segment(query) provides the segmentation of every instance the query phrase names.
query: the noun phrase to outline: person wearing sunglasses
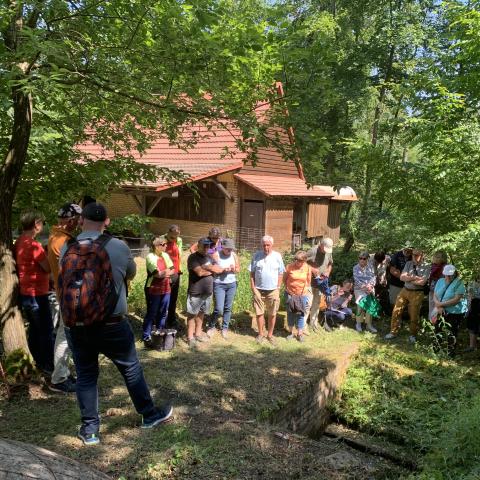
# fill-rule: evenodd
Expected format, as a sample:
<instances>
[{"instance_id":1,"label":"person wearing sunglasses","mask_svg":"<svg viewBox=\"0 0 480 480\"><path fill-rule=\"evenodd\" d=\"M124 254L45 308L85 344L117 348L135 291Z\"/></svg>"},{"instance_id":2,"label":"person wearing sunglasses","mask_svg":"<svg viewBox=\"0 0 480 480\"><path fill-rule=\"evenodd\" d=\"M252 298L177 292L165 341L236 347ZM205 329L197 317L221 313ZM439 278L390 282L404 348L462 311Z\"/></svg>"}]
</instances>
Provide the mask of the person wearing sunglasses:
<instances>
[{"instance_id":1,"label":"person wearing sunglasses","mask_svg":"<svg viewBox=\"0 0 480 480\"><path fill-rule=\"evenodd\" d=\"M359 333L363 331L362 324L366 323L366 330L372 333L377 333L376 329L372 324L372 315L359 306L359 302L365 297L371 294L374 294L376 282L376 274L368 252L365 251L360 254L358 264L353 267L354 289L355 300L357 304L356 323L356 329Z\"/></svg>"},{"instance_id":2,"label":"person wearing sunglasses","mask_svg":"<svg viewBox=\"0 0 480 480\"><path fill-rule=\"evenodd\" d=\"M146 260L147 278L145 286L145 293L147 309L143 324L143 339L144 343L147 348L153 348L151 335L153 326L158 330L165 329L170 299L171 286L170 285L170 277L175 271L173 263L166 251L167 243L167 239L164 235L153 239L151 246L151 251L147 256Z\"/></svg>"}]
</instances>

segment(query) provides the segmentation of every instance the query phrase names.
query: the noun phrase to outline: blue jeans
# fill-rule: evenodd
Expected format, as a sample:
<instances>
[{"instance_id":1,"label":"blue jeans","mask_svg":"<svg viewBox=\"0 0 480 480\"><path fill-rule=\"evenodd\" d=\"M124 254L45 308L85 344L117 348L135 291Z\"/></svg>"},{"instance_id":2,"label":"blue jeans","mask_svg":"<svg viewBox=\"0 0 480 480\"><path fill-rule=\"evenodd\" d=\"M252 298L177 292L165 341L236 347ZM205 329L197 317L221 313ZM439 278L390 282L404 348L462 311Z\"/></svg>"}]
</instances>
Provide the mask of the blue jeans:
<instances>
[{"instance_id":1,"label":"blue jeans","mask_svg":"<svg viewBox=\"0 0 480 480\"><path fill-rule=\"evenodd\" d=\"M295 312L295 313L291 311L288 305L288 301L290 296L289 294L285 292L287 307L287 320L288 324L291 328L295 326L299 329L304 329L306 321L305 318L305 313L299 313ZM304 295L303 294L302 299L306 312L308 305L308 296Z\"/></svg>"},{"instance_id":2,"label":"blue jeans","mask_svg":"<svg viewBox=\"0 0 480 480\"><path fill-rule=\"evenodd\" d=\"M20 302L25 319L29 322L28 335L28 346L35 362L38 368L47 372L53 372L54 368L54 348L53 321L50 308L49 295L34 296L20 295Z\"/></svg>"},{"instance_id":3,"label":"blue jeans","mask_svg":"<svg viewBox=\"0 0 480 480\"><path fill-rule=\"evenodd\" d=\"M86 434L98 433L100 424L98 409L98 393L97 384L99 372L98 355L103 354L113 362L122 375L131 398L137 412L147 418L153 416L156 411L138 359L132 330L127 320L111 324L98 323L87 327L81 326L65 328L65 332L69 346L71 350L77 374L76 393L81 414L82 426Z\"/></svg>"},{"instance_id":4,"label":"blue jeans","mask_svg":"<svg viewBox=\"0 0 480 480\"><path fill-rule=\"evenodd\" d=\"M143 324L143 340L148 340L151 336L152 328L153 324L157 330L165 328L170 300L170 293L159 295L152 295L146 292L147 310Z\"/></svg>"},{"instance_id":5,"label":"blue jeans","mask_svg":"<svg viewBox=\"0 0 480 480\"><path fill-rule=\"evenodd\" d=\"M353 311L349 308L342 308L338 310L331 310L327 309L325 312L325 320L332 326L343 324L345 321L346 317L352 317Z\"/></svg>"},{"instance_id":6,"label":"blue jeans","mask_svg":"<svg viewBox=\"0 0 480 480\"><path fill-rule=\"evenodd\" d=\"M214 292L215 306L211 322L209 326L211 328L215 327L218 319L221 315L223 318L222 329L228 329L231 317L233 304L237 288L237 282L230 283L214 283Z\"/></svg>"}]
</instances>

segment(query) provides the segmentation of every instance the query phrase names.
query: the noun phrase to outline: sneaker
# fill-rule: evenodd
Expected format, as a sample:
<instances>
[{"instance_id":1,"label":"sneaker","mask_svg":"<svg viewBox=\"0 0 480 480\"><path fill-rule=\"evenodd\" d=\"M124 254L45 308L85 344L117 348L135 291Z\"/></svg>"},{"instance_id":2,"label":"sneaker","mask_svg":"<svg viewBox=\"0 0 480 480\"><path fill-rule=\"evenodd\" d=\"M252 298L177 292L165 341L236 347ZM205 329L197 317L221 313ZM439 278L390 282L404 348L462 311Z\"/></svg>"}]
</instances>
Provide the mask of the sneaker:
<instances>
[{"instance_id":1,"label":"sneaker","mask_svg":"<svg viewBox=\"0 0 480 480\"><path fill-rule=\"evenodd\" d=\"M210 339L210 337L206 335L203 335L199 336L195 336L196 341L199 342L203 343L204 342L208 342Z\"/></svg>"},{"instance_id":2,"label":"sneaker","mask_svg":"<svg viewBox=\"0 0 480 480\"><path fill-rule=\"evenodd\" d=\"M161 408L157 408L155 414L151 417L146 420L143 416L141 428L146 429L154 428L156 426L167 421L171 417L173 413L173 408L171 405L167 405Z\"/></svg>"},{"instance_id":3,"label":"sneaker","mask_svg":"<svg viewBox=\"0 0 480 480\"><path fill-rule=\"evenodd\" d=\"M216 328L214 327L207 329L206 335L207 335L209 339L214 337L214 336L216 332Z\"/></svg>"},{"instance_id":4,"label":"sneaker","mask_svg":"<svg viewBox=\"0 0 480 480\"><path fill-rule=\"evenodd\" d=\"M332 332L333 330L326 322L324 325L324 330L327 332Z\"/></svg>"},{"instance_id":5,"label":"sneaker","mask_svg":"<svg viewBox=\"0 0 480 480\"><path fill-rule=\"evenodd\" d=\"M226 329L222 329L221 332L222 338L226 340L227 340L228 336L228 330Z\"/></svg>"},{"instance_id":6,"label":"sneaker","mask_svg":"<svg viewBox=\"0 0 480 480\"><path fill-rule=\"evenodd\" d=\"M386 340L390 340L396 338L396 335L392 333L387 333L389 334L385 335L384 339Z\"/></svg>"},{"instance_id":7,"label":"sneaker","mask_svg":"<svg viewBox=\"0 0 480 480\"><path fill-rule=\"evenodd\" d=\"M148 339L144 339L143 341L145 348L149 349L153 349L154 348L153 343L151 338L146 338Z\"/></svg>"},{"instance_id":8,"label":"sneaker","mask_svg":"<svg viewBox=\"0 0 480 480\"><path fill-rule=\"evenodd\" d=\"M371 325L368 325L366 329L368 332L369 330L369 332L374 334L378 332L376 328Z\"/></svg>"},{"instance_id":9,"label":"sneaker","mask_svg":"<svg viewBox=\"0 0 480 480\"><path fill-rule=\"evenodd\" d=\"M89 446L97 445L100 443L100 439L97 433L88 434L83 431L83 426L79 431L77 437L82 441L84 445Z\"/></svg>"},{"instance_id":10,"label":"sneaker","mask_svg":"<svg viewBox=\"0 0 480 480\"><path fill-rule=\"evenodd\" d=\"M287 341L290 341L294 339L295 337L293 333L289 334L286 338Z\"/></svg>"},{"instance_id":11,"label":"sneaker","mask_svg":"<svg viewBox=\"0 0 480 480\"><path fill-rule=\"evenodd\" d=\"M409 343L414 344L416 343L416 337L412 335L411 334L408 338Z\"/></svg>"},{"instance_id":12,"label":"sneaker","mask_svg":"<svg viewBox=\"0 0 480 480\"><path fill-rule=\"evenodd\" d=\"M363 331L362 328L362 324L358 322L357 321L356 326L355 328L357 332L361 333Z\"/></svg>"},{"instance_id":13,"label":"sneaker","mask_svg":"<svg viewBox=\"0 0 480 480\"><path fill-rule=\"evenodd\" d=\"M54 392L63 393L75 393L76 391L76 384L73 382L68 378L64 382L58 383L57 384L51 383L48 386L49 389Z\"/></svg>"},{"instance_id":14,"label":"sneaker","mask_svg":"<svg viewBox=\"0 0 480 480\"><path fill-rule=\"evenodd\" d=\"M299 335L298 334L297 339L300 343L306 342L305 341L304 335Z\"/></svg>"},{"instance_id":15,"label":"sneaker","mask_svg":"<svg viewBox=\"0 0 480 480\"><path fill-rule=\"evenodd\" d=\"M196 348L198 346L198 342L197 342L196 338L191 338L187 340L187 341L189 348Z\"/></svg>"},{"instance_id":16,"label":"sneaker","mask_svg":"<svg viewBox=\"0 0 480 480\"><path fill-rule=\"evenodd\" d=\"M272 336L267 336L267 340L274 348L277 344L276 339Z\"/></svg>"},{"instance_id":17,"label":"sneaker","mask_svg":"<svg viewBox=\"0 0 480 480\"><path fill-rule=\"evenodd\" d=\"M257 337L255 339L256 342L260 344L264 342L265 338L265 337L261 335L257 335Z\"/></svg>"},{"instance_id":18,"label":"sneaker","mask_svg":"<svg viewBox=\"0 0 480 480\"><path fill-rule=\"evenodd\" d=\"M311 326L313 332L316 333L319 331L319 328L317 324L313 325L312 324L312 328Z\"/></svg>"}]
</instances>

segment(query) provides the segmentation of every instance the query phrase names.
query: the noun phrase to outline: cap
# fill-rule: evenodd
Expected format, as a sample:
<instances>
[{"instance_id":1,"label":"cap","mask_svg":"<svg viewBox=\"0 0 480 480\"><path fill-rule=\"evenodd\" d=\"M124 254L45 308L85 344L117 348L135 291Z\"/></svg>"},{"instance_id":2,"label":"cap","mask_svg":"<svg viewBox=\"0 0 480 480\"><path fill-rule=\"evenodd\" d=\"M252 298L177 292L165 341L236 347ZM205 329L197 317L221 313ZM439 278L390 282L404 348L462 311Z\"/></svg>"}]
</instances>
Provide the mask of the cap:
<instances>
[{"instance_id":1,"label":"cap","mask_svg":"<svg viewBox=\"0 0 480 480\"><path fill-rule=\"evenodd\" d=\"M88 220L96 222L102 222L106 220L108 216L106 209L102 204L96 202L92 202L87 204L83 209L82 213L82 217Z\"/></svg>"},{"instance_id":2,"label":"cap","mask_svg":"<svg viewBox=\"0 0 480 480\"><path fill-rule=\"evenodd\" d=\"M221 243L222 247L230 249L235 249L235 243L233 239L229 238L224 238Z\"/></svg>"},{"instance_id":3,"label":"cap","mask_svg":"<svg viewBox=\"0 0 480 480\"><path fill-rule=\"evenodd\" d=\"M210 238L206 237L203 237L198 240L198 244L201 245L210 246L212 242Z\"/></svg>"},{"instance_id":4,"label":"cap","mask_svg":"<svg viewBox=\"0 0 480 480\"><path fill-rule=\"evenodd\" d=\"M447 275L449 276L454 275L456 271L456 267L455 266L451 264L448 264L444 266L443 271L442 270L443 275Z\"/></svg>"},{"instance_id":5,"label":"cap","mask_svg":"<svg viewBox=\"0 0 480 480\"><path fill-rule=\"evenodd\" d=\"M82 209L79 205L72 203L66 203L59 209L58 214L58 218L66 219L68 218L72 218L76 216L81 215L82 211Z\"/></svg>"},{"instance_id":6,"label":"cap","mask_svg":"<svg viewBox=\"0 0 480 480\"><path fill-rule=\"evenodd\" d=\"M332 253L333 249L333 240L330 238L326 237L321 240L320 244L323 245L324 251L327 253Z\"/></svg>"}]
</instances>

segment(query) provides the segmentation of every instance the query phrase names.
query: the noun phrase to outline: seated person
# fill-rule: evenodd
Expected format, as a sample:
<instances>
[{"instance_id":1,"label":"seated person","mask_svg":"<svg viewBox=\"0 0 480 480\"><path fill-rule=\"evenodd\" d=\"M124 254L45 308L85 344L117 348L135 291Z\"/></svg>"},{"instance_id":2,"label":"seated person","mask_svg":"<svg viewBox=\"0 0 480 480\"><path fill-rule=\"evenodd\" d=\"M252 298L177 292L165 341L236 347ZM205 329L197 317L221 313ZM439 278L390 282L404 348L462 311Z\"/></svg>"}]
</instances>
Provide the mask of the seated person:
<instances>
[{"instance_id":1,"label":"seated person","mask_svg":"<svg viewBox=\"0 0 480 480\"><path fill-rule=\"evenodd\" d=\"M347 307L352 298L352 292L353 284L351 280L348 279L343 281L342 285L333 285L331 288L331 295L330 300L327 304L327 308L325 312L325 321L331 326L343 326L343 325L347 317L352 317L352 310Z\"/></svg>"}]
</instances>

